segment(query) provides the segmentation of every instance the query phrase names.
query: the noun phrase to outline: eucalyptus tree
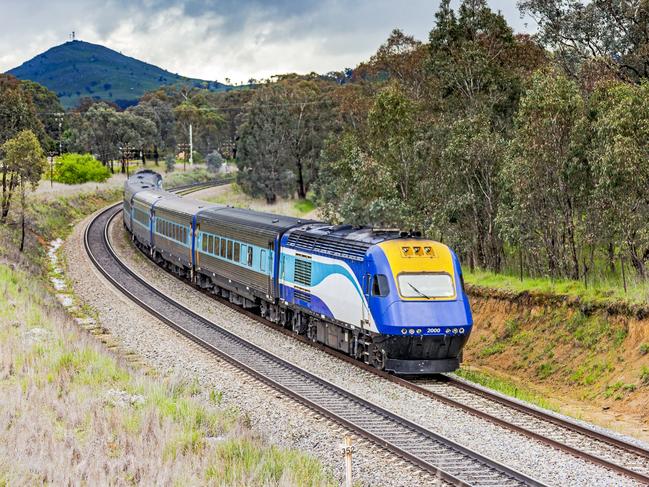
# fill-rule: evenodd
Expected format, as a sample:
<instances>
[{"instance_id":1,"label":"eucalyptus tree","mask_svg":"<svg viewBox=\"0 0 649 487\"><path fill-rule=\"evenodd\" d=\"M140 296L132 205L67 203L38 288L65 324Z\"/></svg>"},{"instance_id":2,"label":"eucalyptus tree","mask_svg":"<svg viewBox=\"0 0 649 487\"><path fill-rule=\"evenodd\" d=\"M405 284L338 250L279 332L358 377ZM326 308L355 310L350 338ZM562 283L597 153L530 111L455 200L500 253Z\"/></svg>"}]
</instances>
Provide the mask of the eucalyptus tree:
<instances>
[{"instance_id":1,"label":"eucalyptus tree","mask_svg":"<svg viewBox=\"0 0 649 487\"><path fill-rule=\"evenodd\" d=\"M514 244L530 249L530 258L541 272L554 276L568 277L578 279L580 275L580 241L583 231L583 214L588 211L591 176L585 150L587 130L584 101L577 85L556 70L542 70L533 75L530 88L522 99L516 121L514 137L510 145L509 155L501 176L506 188L507 198L504 202L500 219L504 236Z\"/></svg>"},{"instance_id":2,"label":"eucalyptus tree","mask_svg":"<svg viewBox=\"0 0 649 487\"><path fill-rule=\"evenodd\" d=\"M646 266L649 259L649 199L646 192L649 187L649 105L649 83L644 82L639 85L620 83L601 87L591 98L591 109L594 115L590 158L595 182L594 210L598 213L601 232L617 244L618 248L626 250L638 275L644 278L647 274Z\"/></svg>"},{"instance_id":3,"label":"eucalyptus tree","mask_svg":"<svg viewBox=\"0 0 649 487\"><path fill-rule=\"evenodd\" d=\"M3 173L8 175L12 186L19 191L21 207L21 236L20 251L23 252L25 236L25 200L27 191L36 189L47 164L46 159L38 139L31 130L23 130L14 137L6 141L1 148L4 156L0 163ZM13 190L3 202L1 221L5 223L13 193Z\"/></svg>"}]
</instances>

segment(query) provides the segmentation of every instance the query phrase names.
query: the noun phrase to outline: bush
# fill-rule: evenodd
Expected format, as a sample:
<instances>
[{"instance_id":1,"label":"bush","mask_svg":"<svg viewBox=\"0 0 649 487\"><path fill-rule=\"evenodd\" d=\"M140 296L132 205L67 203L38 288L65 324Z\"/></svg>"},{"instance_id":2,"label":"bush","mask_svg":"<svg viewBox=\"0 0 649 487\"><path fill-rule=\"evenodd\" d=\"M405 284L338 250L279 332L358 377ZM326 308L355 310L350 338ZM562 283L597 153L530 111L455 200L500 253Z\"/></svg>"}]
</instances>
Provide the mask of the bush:
<instances>
[{"instance_id":1,"label":"bush","mask_svg":"<svg viewBox=\"0 0 649 487\"><path fill-rule=\"evenodd\" d=\"M212 151L207 157L207 167L209 171L214 172L218 172L223 164L224 160L220 153L216 151Z\"/></svg>"},{"instance_id":2,"label":"bush","mask_svg":"<svg viewBox=\"0 0 649 487\"><path fill-rule=\"evenodd\" d=\"M205 158L203 156L200 152L194 151L193 154L193 163L196 164L202 164L205 162Z\"/></svg>"},{"instance_id":3,"label":"bush","mask_svg":"<svg viewBox=\"0 0 649 487\"><path fill-rule=\"evenodd\" d=\"M90 154L84 154L70 153L56 158L54 169L53 179L58 182L66 184L78 184L91 181L98 182L103 182L111 176L109 169L104 166Z\"/></svg>"},{"instance_id":4,"label":"bush","mask_svg":"<svg viewBox=\"0 0 649 487\"><path fill-rule=\"evenodd\" d=\"M169 173L173 172L175 169L176 160L174 155L168 155L165 159L165 164L166 172Z\"/></svg>"}]
</instances>

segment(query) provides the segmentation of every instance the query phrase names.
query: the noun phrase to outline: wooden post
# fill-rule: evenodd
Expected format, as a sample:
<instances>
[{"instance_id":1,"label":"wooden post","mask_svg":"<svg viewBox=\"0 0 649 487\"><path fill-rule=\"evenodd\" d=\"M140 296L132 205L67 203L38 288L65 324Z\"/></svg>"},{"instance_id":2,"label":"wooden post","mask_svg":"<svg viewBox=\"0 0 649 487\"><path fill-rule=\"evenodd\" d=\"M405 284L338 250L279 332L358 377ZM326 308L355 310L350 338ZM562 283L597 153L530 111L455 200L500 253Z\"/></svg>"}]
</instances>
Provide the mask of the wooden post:
<instances>
[{"instance_id":1,"label":"wooden post","mask_svg":"<svg viewBox=\"0 0 649 487\"><path fill-rule=\"evenodd\" d=\"M345 465L345 487L352 487L352 455L354 451L354 447L352 444L352 439L348 434L344 438L344 443L342 446L342 452L344 457Z\"/></svg>"}]
</instances>

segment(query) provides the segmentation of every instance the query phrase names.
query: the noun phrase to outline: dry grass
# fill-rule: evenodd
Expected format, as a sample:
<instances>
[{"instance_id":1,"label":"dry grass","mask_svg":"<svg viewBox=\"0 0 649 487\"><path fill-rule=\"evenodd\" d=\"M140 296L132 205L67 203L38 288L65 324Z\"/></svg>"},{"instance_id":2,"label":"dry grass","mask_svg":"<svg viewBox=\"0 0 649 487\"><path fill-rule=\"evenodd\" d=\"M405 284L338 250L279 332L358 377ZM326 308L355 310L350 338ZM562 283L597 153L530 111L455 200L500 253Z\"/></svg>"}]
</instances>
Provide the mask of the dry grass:
<instances>
[{"instance_id":1,"label":"dry grass","mask_svg":"<svg viewBox=\"0 0 649 487\"><path fill-rule=\"evenodd\" d=\"M300 218L319 219L319 211L315 206L311 200L304 200L279 198L275 204L270 205L262 198L254 198L244 193L236 183L218 187L202 192L200 198L213 203L230 205L236 207Z\"/></svg>"},{"instance_id":2,"label":"dry grass","mask_svg":"<svg viewBox=\"0 0 649 487\"><path fill-rule=\"evenodd\" d=\"M318 462L297 452L282 450L268 445L242 422L236 412L222 406L220 392L203 390L199 385L175 379L153 378L129 367L103 348L93 337L79 330L61 309L51 303L51 299L42 285L28 276L5 265L0 265L0 425L0 485L30 485L46 483L60 485L333 485Z\"/></svg>"}]
</instances>

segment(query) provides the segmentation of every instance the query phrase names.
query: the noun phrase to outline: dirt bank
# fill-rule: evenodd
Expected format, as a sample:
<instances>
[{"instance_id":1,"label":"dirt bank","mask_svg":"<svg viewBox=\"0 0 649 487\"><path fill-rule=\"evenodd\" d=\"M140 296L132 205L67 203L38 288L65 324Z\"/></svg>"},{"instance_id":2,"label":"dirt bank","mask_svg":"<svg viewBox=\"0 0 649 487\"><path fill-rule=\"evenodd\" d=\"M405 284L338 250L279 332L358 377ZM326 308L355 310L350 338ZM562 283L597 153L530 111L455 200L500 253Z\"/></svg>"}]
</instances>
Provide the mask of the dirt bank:
<instances>
[{"instance_id":1,"label":"dirt bank","mask_svg":"<svg viewBox=\"0 0 649 487\"><path fill-rule=\"evenodd\" d=\"M508 297L482 289L479 293L472 292L471 303L476 326L464 354L465 365L532 389L563 412L649 441L649 319L603 309L580 308L572 303L559 304L553 300L544 305L542 300L524 300Z\"/></svg>"}]
</instances>

